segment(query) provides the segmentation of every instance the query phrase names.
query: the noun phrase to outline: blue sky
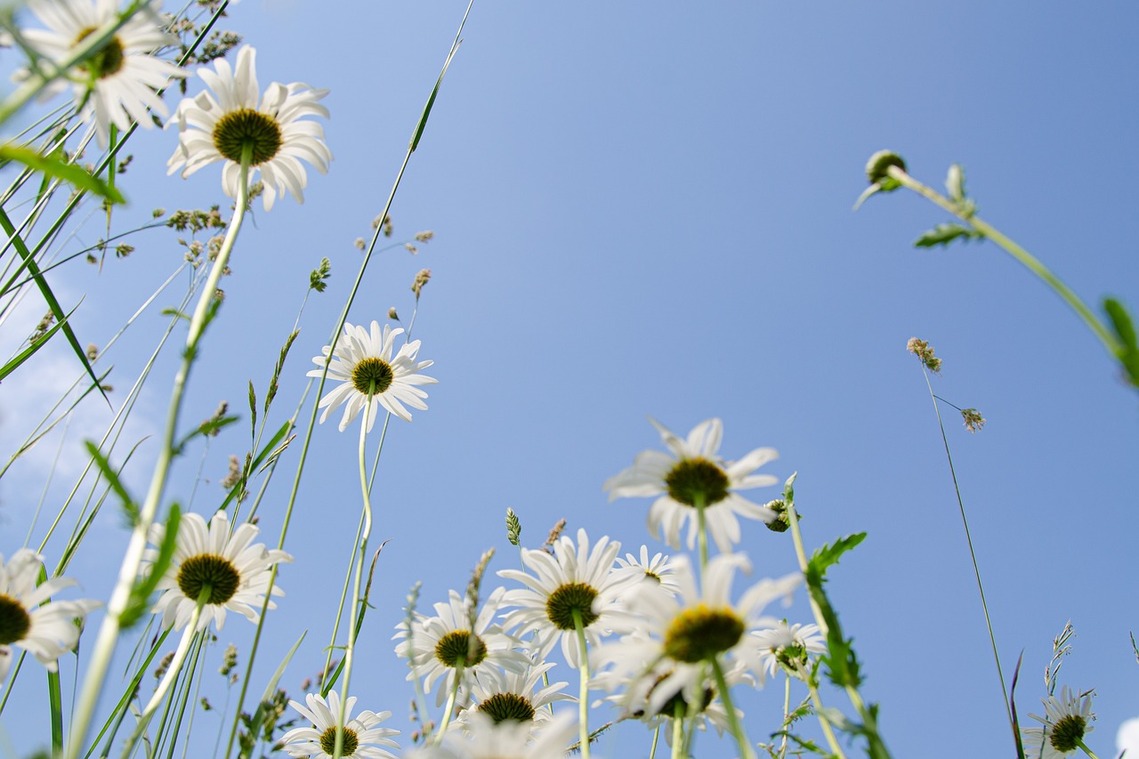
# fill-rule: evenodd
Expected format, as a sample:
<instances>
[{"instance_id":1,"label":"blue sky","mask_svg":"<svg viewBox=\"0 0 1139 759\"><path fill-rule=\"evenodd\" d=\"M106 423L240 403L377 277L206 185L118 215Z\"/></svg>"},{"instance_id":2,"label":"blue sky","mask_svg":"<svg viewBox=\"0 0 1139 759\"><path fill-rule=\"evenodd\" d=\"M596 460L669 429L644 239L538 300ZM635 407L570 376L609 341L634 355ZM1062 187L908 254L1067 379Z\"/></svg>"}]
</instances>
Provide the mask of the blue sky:
<instances>
[{"instance_id":1,"label":"blue sky","mask_svg":"<svg viewBox=\"0 0 1139 759\"><path fill-rule=\"evenodd\" d=\"M362 707L393 710L401 727L410 691L388 640L409 585L421 578L426 605L459 587L485 547L498 547L497 569L516 565L501 528L506 507L514 507L535 543L559 517L638 549L649 502L607 502L600 484L657 441L647 415L681 432L714 415L724 420L727 458L770 444L782 457L767 469L782 478L794 471L809 544L864 530L870 537L834 571L830 589L867 670L866 695L881 704L883 733L895 756L1001 755L1012 751L959 517L928 393L907 338L929 339L947 364L934 389L956 405L979 407L990 423L971 436L947 413L950 440L1007 676L1023 651L1019 712L1037 712L1052 638L1070 618L1078 634L1060 682L1098 693L1092 747L1110 757L1118 723L1139 713L1139 673L1127 634L1139 626L1132 595L1137 399L1092 336L1052 293L989 243L919 252L910 243L945 214L908 193L874 198L854 214L868 155L887 146L905 155L914 176L940 189L948 164L961 162L981 215L1033 251L1091 304L1112 293L1139 309L1137 110L1134 89L1139 12L1127 5L946 3L676 4L628 3L477 2L424 138L392 211L398 238L431 228L437 237L415 257L398 249L375 260L350 320L383 319L390 305L409 315L414 272L432 268L415 330L439 383L412 424L393 422L378 482L376 539L385 540L357 683ZM330 291L308 303L277 411L300 394L310 359L325 342L361 257L352 240L369 232L465 5L459 2L357 4L246 0L232 9L230 25L257 47L260 78L331 88L326 136L336 158L327 177L311 173L303 207L287 199L242 231L223 312L194 377L186 419L206 418L223 398L242 408L248 380L263 388L312 269L323 255L334 264ZM318 667L358 511L354 434L318 428L288 548L294 554L262 670L266 678L302 629L311 630L284 683L293 688ZM78 263L59 272L59 283L81 307L80 338L101 344L179 262L168 232L139 235L136 254L95 271ZM158 204L170 209L224 203L216 170L183 181L163 176L174 135L151 132L135 136L123 228ZM179 462L179 497L186 500L201 467L194 508L211 510L228 454L245 452L236 433ZM29 462L0 487L3 535L23 537L26 492L39 493L42 471ZM743 544L761 577L794 568L790 542L748 523ZM165 323L153 309L114 358L126 382ZM275 477L262 517L266 538L275 537L296 454ZM752 738L774 729L781 687L746 704ZM598 748L600 756L648 755L640 733L626 728ZM161 364L145 408L157 428L170 366ZM115 559L91 550L78 559L97 594L96 569ZM98 528L107 541L126 541L119 520L108 512ZM701 738L699 756L729 756L729 746ZM71 245L100 237L96 212ZM806 622L810 612L801 596L787 614ZM249 634L234 618L220 643Z\"/></svg>"}]
</instances>

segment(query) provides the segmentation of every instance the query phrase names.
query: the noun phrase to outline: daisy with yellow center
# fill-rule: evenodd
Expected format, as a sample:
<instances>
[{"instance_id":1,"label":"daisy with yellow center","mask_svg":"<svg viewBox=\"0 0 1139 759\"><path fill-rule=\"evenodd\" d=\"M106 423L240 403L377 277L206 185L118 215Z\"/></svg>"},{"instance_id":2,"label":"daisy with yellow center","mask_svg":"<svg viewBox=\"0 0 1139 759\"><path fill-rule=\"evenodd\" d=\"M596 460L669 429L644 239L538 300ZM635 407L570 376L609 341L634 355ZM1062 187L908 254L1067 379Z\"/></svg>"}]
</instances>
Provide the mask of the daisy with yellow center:
<instances>
[{"instance_id":1,"label":"daisy with yellow center","mask_svg":"<svg viewBox=\"0 0 1139 759\"><path fill-rule=\"evenodd\" d=\"M1082 750L1090 756L1094 756L1084 743L1084 737L1094 729L1091 724L1095 717L1091 710L1092 691L1076 694L1065 685L1058 699L1054 694L1043 700L1046 713L1043 717L1030 713L1031 718L1042 723L1042 727L1022 728L1025 744L1025 755L1031 759L1059 759Z\"/></svg>"},{"instance_id":2,"label":"daisy with yellow center","mask_svg":"<svg viewBox=\"0 0 1139 759\"><path fill-rule=\"evenodd\" d=\"M341 712L340 696L334 691L330 691L326 699L316 694L307 694L304 705L294 700L289 705L313 725L291 729L282 736L278 745L291 757L309 758L332 757L335 751L338 717ZM344 726L339 756L343 759L395 759L395 755L386 749L398 749L398 743L392 738L400 731L378 726L392 715L390 711L376 713L365 710L347 720ZM348 698L343 705L346 714L351 715L357 699L353 696Z\"/></svg>"},{"instance_id":3,"label":"daisy with yellow center","mask_svg":"<svg viewBox=\"0 0 1139 759\"><path fill-rule=\"evenodd\" d=\"M183 178L216 161L223 161L222 184L227 196L238 198L242 163L248 165L250 179L258 172L263 183L263 202L265 210L271 210L277 196L287 191L299 202L303 202L303 190L308 181L302 159L324 174L332 157L319 123L303 118L309 116L329 117L328 111L319 101L327 95L328 90L316 90L303 83L271 83L263 95L259 89L255 66L255 49L244 45L237 53L235 67L223 59L215 60L214 69L204 68L198 72L211 90L182 101L167 126L176 125L179 130L179 145L168 162L168 173L180 172Z\"/></svg>"},{"instance_id":4,"label":"daisy with yellow center","mask_svg":"<svg viewBox=\"0 0 1139 759\"><path fill-rule=\"evenodd\" d=\"M563 714L540 725L532 726L528 723L509 720L496 723L489 715L477 713L469 716L463 730L452 730L446 735L442 745L426 747L406 753L405 759L554 759L566 756L568 746L572 742L575 726L571 715Z\"/></svg>"},{"instance_id":5,"label":"daisy with yellow center","mask_svg":"<svg viewBox=\"0 0 1139 759\"><path fill-rule=\"evenodd\" d=\"M777 516L775 512L741 497L736 491L777 484L777 477L764 474L754 474L756 470L779 456L773 448L756 448L736 462L723 461L718 455L722 437L722 422L718 419L710 419L696 426L686 438L681 438L651 418L670 454L654 450L644 451L636 456L633 466L612 477L604 484L611 501L623 497L656 497L648 516L648 527L654 538L663 532L665 541L674 548L679 547L679 535L684 522L688 524L688 548L694 548L698 534L703 542L702 522L721 552L729 552L740 539L739 516L771 523Z\"/></svg>"},{"instance_id":6,"label":"daisy with yellow center","mask_svg":"<svg viewBox=\"0 0 1139 759\"><path fill-rule=\"evenodd\" d=\"M347 323L332 355L329 346L322 347L322 355L312 359L319 368L309 371L307 376L320 378L328 365L328 379L340 383L320 400L319 407L325 409L319 421L323 423L334 409L343 404L345 408L339 427L343 432L362 410L368 409L365 422L368 432L373 428L380 407L406 421L412 421L407 407L425 411L427 393L419 386L436 383L436 379L419 373L434 364L431 360L419 361L420 340L406 342L396 351L395 340L405 331L385 324L382 331L378 322L372 321L370 329Z\"/></svg>"},{"instance_id":7,"label":"daisy with yellow center","mask_svg":"<svg viewBox=\"0 0 1139 759\"><path fill-rule=\"evenodd\" d=\"M150 111L164 118L169 111L156 90L165 89L171 78L186 76L181 68L154 55L155 51L176 41L162 29L158 12L162 2L143 4L94 55L66 75L71 82L77 103L82 103L82 119L94 123L100 146L107 147L110 124L125 132L133 122L144 128L153 126ZM121 11L118 0L30 0L28 7L47 29L21 29L21 34L33 50L55 64L61 64L74 56L90 35L115 20ZM47 91L51 92L66 87L66 82L61 81Z\"/></svg>"},{"instance_id":8,"label":"daisy with yellow center","mask_svg":"<svg viewBox=\"0 0 1139 759\"><path fill-rule=\"evenodd\" d=\"M287 552L252 543L258 533L258 527L248 523L239 524L232 532L225 512L217 512L207 524L201 515L190 513L183 516L179 527L173 559L169 568L156 587L162 594L154 608L155 613L161 613L163 627L180 629L189 623L199 605L201 609L196 628L203 631L213 622L219 631L223 628L227 611L235 612L256 623L259 612L266 595L282 596L283 592L275 584L270 588L272 566L293 560ZM164 527L158 524L152 532L151 542L161 545ZM147 560L153 561L157 551L149 548ZM270 601L267 608L275 608L275 603Z\"/></svg>"},{"instance_id":9,"label":"daisy with yellow center","mask_svg":"<svg viewBox=\"0 0 1139 759\"><path fill-rule=\"evenodd\" d=\"M51 672L57 671L57 660L64 654L75 649L80 633L80 624L87 613L101 604L93 600L57 601L47 602L52 595L76 584L75 580L63 577L55 577L37 585L44 564L40 555L24 547L15 552L6 563L0 554L0 684L4 683L14 655L14 647L30 653Z\"/></svg>"},{"instance_id":10,"label":"daisy with yellow center","mask_svg":"<svg viewBox=\"0 0 1139 759\"><path fill-rule=\"evenodd\" d=\"M529 662L525 670L518 672L510 672L496 668L487 669L471 682L470 689L473 700L473 707L466 710L460 715L459 724L467 724L475 714L483 714L493 719L496 724L510 720L529 724L536 728L553 717L549 707L556 701L573 699L560 691L569 684L564 681L546 684L547 673L556 665L552 662L537 664Z\"/></svg>"}]
</instances>

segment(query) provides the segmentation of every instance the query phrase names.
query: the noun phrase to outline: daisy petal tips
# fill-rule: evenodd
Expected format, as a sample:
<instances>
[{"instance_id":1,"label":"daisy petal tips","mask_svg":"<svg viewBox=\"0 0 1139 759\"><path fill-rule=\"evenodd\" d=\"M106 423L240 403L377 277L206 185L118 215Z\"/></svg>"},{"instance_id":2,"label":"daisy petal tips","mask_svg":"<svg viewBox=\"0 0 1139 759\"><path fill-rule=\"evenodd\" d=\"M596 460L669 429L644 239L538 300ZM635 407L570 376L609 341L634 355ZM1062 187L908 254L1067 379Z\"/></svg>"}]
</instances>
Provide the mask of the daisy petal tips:
<instances>
[{"instance_id":1,"label":"daisy petal tips","mask_svg":"<svg viewBox=\"0 0 1139 759\"><path fill-rule=\"evenodd\" d=\"M320 400L319 407L325 409L319 421L324 422L335 407L346 406L338 429L343 432L362 410L368 409L365 423L369 432L373 427L380 407L406 421L412 421L407 407L425 411L427 393L418 386L436 383L436 379L419 373L434 364L431 360L419 361L418 354L421 343L417 340L405 343L396 352L395 341L405 330L384 325L382 329L377 321L372 321L370 328L347 323L333 353L328 345L322 348L322 355L313 358L313 363L321 368L310 370L306 376L320 378L327 364L328 379L340 383Z\"/></svg>"},{"instance_id":2,"label":"daisy petal tips","mask_svg":"<svg viewBox=\"0 0 1139 759\"><path fill-rule=\"evenodd\" d=\"M212 92L207 91L182 101L168 125L176 124L179 130L179 145L167 163L169 174L179 171L184 178L214 161L223 161L222 184L227 196L237 197L241 161L246 155L251 171L259 172L263 185L263 205L268 212L279 195L287 191L301 203L307 176L302 159L324 174L332 158L320 124L303 118L309 116L329 117L328 110L318 102L329 93L301 83L282 84L274 82L261 94L256 76L254 47L244 46L238 51L234 68L222 58L214 62L214 69L204 68L199 73Z\"/></svg>"}]
</instances>

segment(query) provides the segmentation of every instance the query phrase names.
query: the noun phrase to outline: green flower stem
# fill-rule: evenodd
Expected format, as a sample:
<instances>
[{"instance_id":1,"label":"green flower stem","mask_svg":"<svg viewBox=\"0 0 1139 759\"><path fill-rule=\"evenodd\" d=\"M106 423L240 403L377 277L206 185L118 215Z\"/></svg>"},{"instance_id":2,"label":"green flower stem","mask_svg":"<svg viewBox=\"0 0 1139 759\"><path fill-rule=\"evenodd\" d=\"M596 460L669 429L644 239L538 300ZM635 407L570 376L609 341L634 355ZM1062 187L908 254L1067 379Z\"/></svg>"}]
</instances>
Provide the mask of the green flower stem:
<instances>
[{"instance_id":1,"label":"green flower stem","mask_svg":"<svg viewBox=\"0 0 1139 759\"><path fill-rule=\"evenodd\" d=\"M700 562L700 570L701 588L703 574L708 562L708 550L707 533L705 511L705 497L703 493L695 495L694 502L694 507L697 512L698 536L698 546Z\"/></svg>"},{"instance_id":2,"label":"green flower stem","mask_svg":"<svg viewBox=\"0 0 1139 759\"><path fill-rule=\"evenodd\" d=\"M831 751L839 759L845 759L845 755L842 750L833 731L833 729L828 719L824 715L824 709L818 689L814 683L808 682L809 695L817 717ZM788 686L790 681L788 678Z\"/></svg>"},{"instance_id":3,"label":"green flower stem","mask_svg":"<svg viewBox=\"0 0 1139 759\"><path fill-rule=\"evenodd\" d=\"M1011 705L1007 696L1008 690L1006 686L990 614L988 608L980 571L963 502L948 441L936 396L933 392L928 370L923 365L922 370L933 404L952 480L977 585L983 613L998 676L1002 702L1006 708L1006 715L1015 740L1018 732L1012 713Z\"/></svg>"},{"instance_id":4,"label":"green flower stem","mask_svg":"<svg viewBox=\"0 0 1139 759\"><path fill-rule=\"evenodd\" d=\"M434 737L434 745L440 745L452 717L464 667L464 657L460 655L458 658L458 664L455 668L452 684L440 725Z\"/></svg>"},{"instance_id":5,"label":"green flower stem","mask_svg":"<svg viewBox=\"0 0 1139 759\"><path fill-rule=\"evenodd\" d=\"M1098 759L1095 753L1086 745L1082 739L1076 739L1076 743L1079 748L1091 759Z\"/></svg>"},{"instance_id":6,"label":"green flower stem","mask_svg":"<svg viewBox=\"0 0 1139 759\"><path fill-rule=\"evenodd\" d=\"M42 92L45 87L56 79L64 77L72 70L95 55L101 48L105 46L125 24L147 4L142 0L135 0L130 6L119 13L116 17L88 35L72 52L70 56L57 65L41 57L32 63L28 79L23 82L20 87L0 104L0 125L2 125L29 102ZM11 32L14 39L21 39L19 32L7 19L3 25Z\"/></svg>"},{"instance_id":7,"label":"green flower stem","mask_svg":"<svg viewBox=\"0 0 1139 759\"><path fill-rule=\"evenodd\" d=\"M965 213L949 199L913 178L898 166L891 166L887 172L888 176L947 211L999 246L1048 285L1072 308L1099 339L1113 357L1118 357L1121 347L1116 339L1080 298L1036 258L998 230L975 215Z\"/></svg>"},{"instance_id":8,"label":"green flower stem","mask_svg":"<svg viewBox=\"0 0 1139 759\"><path fill-rule=\"evenodd\" d=\"M180 672L191 644L197 632L197 626L205 603L213 590L207 585L201 592L192 614L173 657L168 665L161 681L140 716L132 734L124 746L121 753L122 759L126 759L130 756L158 707L166 696Z\"/></svg>"},{"instance_id":9,"label":"green flower stem","mask_svg":"<svg viewBox=\"0 0 1139 759\"><path fill-rule=\"evenodd\" d=\"M373 519L365 454L368 424L374 401L374 394L368 394L361 421L358 451L358 460L363 508L363 527L359 540L359 550L354 573L352 602L350 606L349 628L345 653L345 662L333 759L339 759L342 754L347 701L351 676L353 670L358 611L362 602L361 593L363 571L368 539L371 532Z\"/></svg>"},{"instance_id":10,"label":"green flower stem","mask_svg":"<svg viewBox=\"0 0 1139 759\"><path fill-rule=\"evenodd\" d=\"M783 734L778 755L780 759L784 759L787 750L789 725L788 721L790 713L791 678L786 676L785 680L783 712Z\"/></svg>"},{"instance_id":11,"label":"green flower stem","mask_svg":"<svg viewBox=\"0 0 1139 759\"><path fill-rule=\"evenodd\" d=\"M583 620L579 609L574 608L572 612L581 655L579 699L579 742L582 759L590 759L590 736L588 728L588 700L590 672L589 667L587 642L584 629Z\"/></svg>"},{"instance_id":12,"label":"green flower stem","mask_svg":"<svg viewBox=\"0 0 1139 759\"><path fill-rule=\"evenodd\" d=\"M205 315L215 295L216 284L229 259L248 206L248 181L251 146L244 150L234 215L199 300L192 320L181 364L175 377L162 444L145 501L141 507L120 568L120 574L107 606L107 613L100 627L89 666L73 714L72 727L64 759L77 759L81 752L121 629L121 617L128 606L147 543L168 478L174 452L175 437L187 380L205 329Z\"/></svg>"},{"instance_id":13,"label":"green flower stem","mask_svg":"<svg viewBox=\"0 0 1139 759\"><path fill-rule=\"evenodd\" d=\"M757 759L755 752L738 717L731 698L729 686L718 658L712 657L710 662L731 731L737 742L742 759Z\"/></svg>"},{"instance_id":14,"label":"green flower stem","mask_svg":"<svg viewBox=\"0 0 1139 759\"><path fill-rule=\"evenodd\" d=\"M683 728L684 724L686 707L683 703L678 701L674 708L674 712L672 720L672 744L671 759L684 759L684 733Z\"/></svg>"}]
</instances>

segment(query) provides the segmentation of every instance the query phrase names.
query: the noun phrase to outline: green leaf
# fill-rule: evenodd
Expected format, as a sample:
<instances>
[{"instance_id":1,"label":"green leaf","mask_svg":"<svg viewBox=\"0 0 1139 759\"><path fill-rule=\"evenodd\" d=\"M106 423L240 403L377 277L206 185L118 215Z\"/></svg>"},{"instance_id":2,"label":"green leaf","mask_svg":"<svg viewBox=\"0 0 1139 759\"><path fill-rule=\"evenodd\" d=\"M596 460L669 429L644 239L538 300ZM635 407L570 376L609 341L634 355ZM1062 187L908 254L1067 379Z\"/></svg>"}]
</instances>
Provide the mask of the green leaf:
<instances>
[{"instance_id":1,"label":"green leaf","mask_svg":"<svg viewBox=\"0 0 1139 759\"><path fill-rule=\"evenodd\" d=\"M79 166L60 160L53 155L46 156L33 149L9 144L1 144L0 149L0 161L13 161L24 165L47 176L57 178L72 185L79 190L89 192L117 204L125 204L125 198L113 186L90 174Z\"/></svg>"},{"instance_id":2,"label":"green leaf","mask_svg":"<svg viewBox=\"0 0 1139 759\"><path fill-rule=\"evenodd\" d=\"M171 565L175 550L181 516L181 511L178 505L174 503L167 518L162 542L149 572L142 580L132 587L130 597L126 606L120 617L121 628L126 629L134 625L151 607L150 597Z\"/></svg>"},{"instance_id":3,"label":"green leaf","mask_svg":"<svg viewBox=\"0 0 1139 759\"><path fill-rule=\"evenodd\" d=\"M1111 298L1106 298L1103 303L1103 308L1111 323L1116 336L1120 344L1116 350L1116 355L1127 374L1132 385L1139 387L1139 347L1134 324L1127 310L1118 300Z\"/></svg>"},{"instance_id":4,"label":"green leaf","mask_svg":"<svg viewBox=\"0 0 1139 759\"><path fill-rule=\"evenodd\" d=\"M972 239L979 239L983 237L979 232L955 223L943 223L921 235L914 243L915 247L928 248L940 245L946 245L959 238Z\"/></svg>"},{"instance_id":5,"label":"green leaf","mask_svg":"<svg viewBox=\"0 0 1139 759\"><path fill-rule=\"evenodd\" d=\"M841 556L861 543L866 538L867 533L863 532L854 534L841 538L831 545L825 544L815 551L808 563L808 572L815 571L821 576L825 574L826 570L837 563Z\"/></svg>"},{"instance_id":6,"label":"green leaf","mask_svg":"<svg viewBox=\"0 0 1139 759\"><path fill-rule=\"evenodd\" d=\"M66 323L75 310L74 308L62 321L58 321L48 330L38 337L31 340L29 346L0 367L0 380L4 379L45 345Z\"/></svg>"},{"instance_id":7,"label":"green leaf","mask_svg":"<svg viewBox=\"0 0 1139 759\"><path fill-rule=\"evenodd\" d=\"M132 528L138 523L139 515L139 508L119 478L118 473L111 465L109 461L103 454L96 444L89 440L84 444L103 477L122 502L129 523Z\"/></svg>"}]
</instances>

